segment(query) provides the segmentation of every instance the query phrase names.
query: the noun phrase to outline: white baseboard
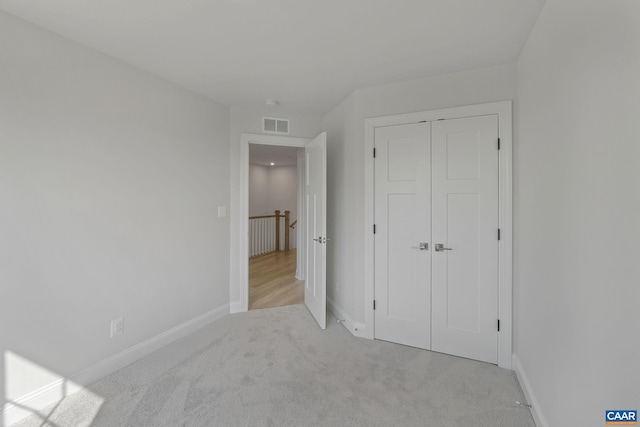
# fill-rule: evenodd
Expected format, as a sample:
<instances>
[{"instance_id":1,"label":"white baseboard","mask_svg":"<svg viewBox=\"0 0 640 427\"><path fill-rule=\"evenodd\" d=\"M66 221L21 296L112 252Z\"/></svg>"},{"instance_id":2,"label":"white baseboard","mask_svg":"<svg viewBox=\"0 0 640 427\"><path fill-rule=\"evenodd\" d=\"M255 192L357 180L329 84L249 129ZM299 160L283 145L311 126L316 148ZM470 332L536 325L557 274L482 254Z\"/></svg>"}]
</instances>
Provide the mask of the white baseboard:
<instances>
[{"instance_id":1,"label":"white baseboard","mask_svg":"<svg viewBox=\"0 0 640 427\"><path fill-rule=\"evenodd\" d=\"M242 302L238 301L237 301L230 303L230 313L237 313L244 312L246 311L243 306Z\"/></svg>"},{"instance_id":2,"label":"white baseboard","mask_svg":"<svg viewBox=\"0 0 640 427\"><path fill-rule=\"evenodd\" d=\"M67 378L62 378L19 398L14 401L5 403L3 409L4 426L9 426L32 414L58 402L63 398L80 390L92 383L140 359L180 338L184 337L209 324L226 316L229 312L229 304L225 304L131 347L101 361Z\"/></svg>"},{"instance_id":3,"label":"white baseboard","mask_svg":"<svg viewBox=\"0 0 640 427\"><path fill-rule=\"evenodd\" d=\"M512 366L516 374L521 386L527 402L531 405L530 409L537 427L550 427L543 414L539 403L534 392L526 374L516 354L513 354L512 359Z\"/></svg>"},{"instance_id":4,"label":"white baseboard","mask_svg":"<svg viewBox=\"0 0 640 427\"><path fill-rule=\"evenodd\" d=\"M341 308L330 298L327 295L327 307L330 312L334 314L347 330L352 333L355 337L367 338L366 333L366 325L360 322L356 322Z\"/></svg>"},{"instance_id":5,"label":"white baseboard","mask_svg":"<svg viewBox=\"0 0 640 427\"><path fill-rule=\"evenodd\" d=\"M65 397L82 389L79 385L65 378L61 378L51 383L25 395L15 400L4 404L3 413L3 420L4 424L0 421L0 426L8 426L21 420L32 414L60 401Z\"/></svg>"}]
</instances>

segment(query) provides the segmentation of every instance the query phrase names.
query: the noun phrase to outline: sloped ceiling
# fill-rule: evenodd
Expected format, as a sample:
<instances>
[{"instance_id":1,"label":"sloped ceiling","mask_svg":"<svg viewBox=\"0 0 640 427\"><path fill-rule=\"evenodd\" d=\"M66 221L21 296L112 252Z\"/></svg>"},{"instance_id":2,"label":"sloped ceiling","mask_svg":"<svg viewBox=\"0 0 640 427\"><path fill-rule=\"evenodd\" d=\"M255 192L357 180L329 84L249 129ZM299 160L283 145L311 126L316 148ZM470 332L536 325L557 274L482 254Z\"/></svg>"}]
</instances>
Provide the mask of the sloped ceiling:
<instances>
[{"instance_id":1,"label":"sloped ceiling","mask_svg":"<svg viewBox=\"0 0 640 427\"><path fill-rule=\"evenodd\" d=\"M247 108L261 107L265 98L276 98L286 109L319 114L325 113L355 89L428 76L516 61L545 0L90 0L0 0L0 9L141 68L226 105Z\"/></svg>"}]
</instances>

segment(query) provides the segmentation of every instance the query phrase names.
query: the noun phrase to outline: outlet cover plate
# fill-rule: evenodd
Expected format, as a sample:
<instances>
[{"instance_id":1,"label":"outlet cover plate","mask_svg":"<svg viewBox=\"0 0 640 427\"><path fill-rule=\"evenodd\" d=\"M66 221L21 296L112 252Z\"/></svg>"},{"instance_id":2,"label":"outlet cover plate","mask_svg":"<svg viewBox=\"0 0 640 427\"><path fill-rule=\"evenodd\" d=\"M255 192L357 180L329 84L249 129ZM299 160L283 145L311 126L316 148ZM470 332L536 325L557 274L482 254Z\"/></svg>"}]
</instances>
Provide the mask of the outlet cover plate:
<instances>
[{"instance_id":1,"label":"outlet cover plate","mask_svg":"<svg viewBox=\"0 0 640 427\"><path fill-rule=\"evenodd\" d=\"M124 331L124 321L123 317L118 317L120 318L113 319L111 322L111 330L110 337L114 337L114 336L122 334Z\"/></svg>"}]
</instances>

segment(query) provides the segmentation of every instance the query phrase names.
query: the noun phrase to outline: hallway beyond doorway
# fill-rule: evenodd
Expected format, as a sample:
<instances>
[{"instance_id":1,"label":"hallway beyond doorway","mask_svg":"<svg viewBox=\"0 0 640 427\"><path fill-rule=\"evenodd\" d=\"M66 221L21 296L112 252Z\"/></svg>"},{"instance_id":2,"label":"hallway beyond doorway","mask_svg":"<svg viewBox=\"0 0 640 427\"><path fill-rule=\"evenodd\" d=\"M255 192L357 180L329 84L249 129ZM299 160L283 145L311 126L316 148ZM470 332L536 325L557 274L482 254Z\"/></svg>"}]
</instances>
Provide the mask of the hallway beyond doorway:
<instances>
[{"instance_id":1,"label":"hallway beyond doorway","mask_svg":"<svg viewBox=\"0 0 640 427\"><path fill-rule=\"evenodd\" d=\"M275 307L296 304L302 304L304 300L304 281L295 278L296 264L296 250L276 252L249 259L249 310L255 309Z\"/></svg>"}]
</instances>

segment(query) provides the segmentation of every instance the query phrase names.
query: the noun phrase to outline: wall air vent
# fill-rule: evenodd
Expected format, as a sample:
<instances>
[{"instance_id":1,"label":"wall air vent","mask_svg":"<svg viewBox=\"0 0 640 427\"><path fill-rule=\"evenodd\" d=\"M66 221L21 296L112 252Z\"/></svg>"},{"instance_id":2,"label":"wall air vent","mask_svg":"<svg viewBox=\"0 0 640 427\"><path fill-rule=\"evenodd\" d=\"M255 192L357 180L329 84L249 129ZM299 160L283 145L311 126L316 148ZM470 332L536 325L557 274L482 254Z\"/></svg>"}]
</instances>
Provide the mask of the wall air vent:
<instances>
[{"instance_id":1,"label":"wall air vent","mask_svg":"<svg viewBox=\"0 0 640 427\"><path fill-rule=\"evenodd\" d=\"M283 119L263 117L263 132L268 133L289 134L290 130L290 121Z\"/></svg>"}]
</instances>

